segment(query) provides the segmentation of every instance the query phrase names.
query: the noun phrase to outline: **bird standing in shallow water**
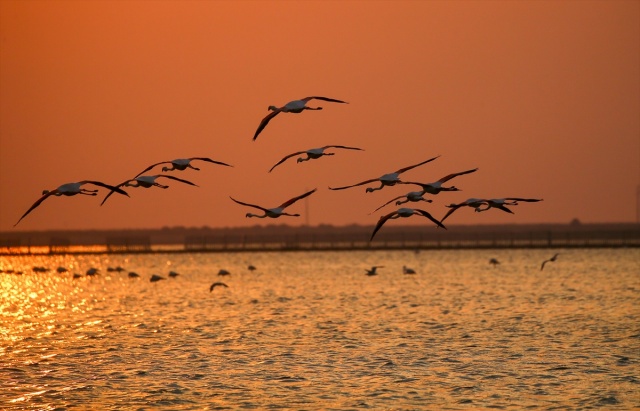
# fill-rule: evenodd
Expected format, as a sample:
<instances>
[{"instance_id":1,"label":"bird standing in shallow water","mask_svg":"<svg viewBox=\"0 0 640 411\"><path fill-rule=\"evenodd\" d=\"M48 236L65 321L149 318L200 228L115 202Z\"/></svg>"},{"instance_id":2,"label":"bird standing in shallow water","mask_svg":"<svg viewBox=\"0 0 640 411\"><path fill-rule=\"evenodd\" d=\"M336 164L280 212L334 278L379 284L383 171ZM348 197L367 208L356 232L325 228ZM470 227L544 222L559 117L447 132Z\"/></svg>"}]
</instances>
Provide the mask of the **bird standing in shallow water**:
<instances>
[{"instance_id":1,"label":"bird standing in shallow water","mask_svg":"<svg viewBox=\"0 0 640 411\"><path fill-rule=\"evenodd\" d=\"M313 159L317 159L323 156L332 156L336 153L326 153L325 150L331 148L338 148L352 150L358 150L363 151L362 149L354 147L343 146L339 145L328 145L323 147L310 149L308 150L296 152L288 155L283 158L268 171L270 172L276 167L281 164L288 159L297 155L307 154L306 158L301 157L297 159L298 163L306 161Z\"/></svg>"},{"instance_id":2,"label":"bird standing in shallow water","mask_svg":"<svg viewBox=\"0 0 640 411\"><path fill-rule=\"evenodd\" d=\"M552 257L542 262L541 267L541 271L543 270L546 264L546 263L551 262L555 262L557 258L559 255L559 253L557 253Z\"/></svg>"},{"instance_id":3,"label":"bird standing in shallow water","mask_svg":"<svg viewBox=\"0 0 640 411\"><path fill-rule=\"evenodd\" d=\"M301 195L293 198L285 202L278 207L269 209L256 205L242 202L230 197L233 201L237 203L242 205L259 209L264 211L265 215L259 215L251 213L247 213L246 216L247 218L251 217L264 218L277 218L281 216L292 216L297 217L301 215L297 214L289 214L284 212L284 209L292 205L297 201L306 197L317 191L314 189Z\"/></svg>"},{"instance_id":4,"label":"bird standing in shallow water","mask_svg":"<svg viewBox=\"0 0 640 411\"><path fill-rule=\"evenodd\" d=\"M291 101L283 106L281 107L269 106L268 110L273 111L263 118L256 131L252 140L255 141L260 133L273 118L281 112L290 113L300 113L306 110L322 110L322 107L309 107L305 105L310 101L314 99L324 101L331 102L349 104L345 101L317 96L313 96L309 97L306 97L302 99Z\"/></svg>"},{"instance_id":5,"label":"bird standing in shallow water","mask_svg":"<svg viewBox=\"0 0 640 411\"><path fill-rule=\"evenodd\" d=\"M403 173L421 165L428 163L440 157L440 155L437 156L422 162L406 167L400 169L394 172L386 174L378 178L371 179L363 181L362 182L346 186L333 188L329 186L329 189L334 190L341 190L362 185L367 184L374 182L379 182L381 183L380 187L376 188L372 188L370 187L365 190L367 193L375 191L380 190L386 186L392 186L401 181L399 178L401 173Z\"/></svg>"},{"instance_id":6,"label":"bird standing in shallow water","mask_svg":"<svg viewBox=\"0 0 640 411\"><path fill-rule=\"evenodd\" d=\"M161 276L155 274L151 276L150 281L151 282L156 282L161 280L165 280L165 278Z\"/></svg>"},{"instance_id":7,"label":"bird standing in shallow water","mask_svg":"<svg viewBox=\"0 0 640 411\"><path fill-rule=\"evenodd\" d=\"M126 192L118 187L112 186L98 181L84 180L83 181L64 184L53 190L44 190L41 197L30 207L14 225L14 227L25 217L45 200L51 196L64 196L85 195L96 196L98 190L89 190L81 187L86 184L90 184L106 188L111 190L109 194L116 192L123 195L130 196Z\"/></svg>"}]
</instances>

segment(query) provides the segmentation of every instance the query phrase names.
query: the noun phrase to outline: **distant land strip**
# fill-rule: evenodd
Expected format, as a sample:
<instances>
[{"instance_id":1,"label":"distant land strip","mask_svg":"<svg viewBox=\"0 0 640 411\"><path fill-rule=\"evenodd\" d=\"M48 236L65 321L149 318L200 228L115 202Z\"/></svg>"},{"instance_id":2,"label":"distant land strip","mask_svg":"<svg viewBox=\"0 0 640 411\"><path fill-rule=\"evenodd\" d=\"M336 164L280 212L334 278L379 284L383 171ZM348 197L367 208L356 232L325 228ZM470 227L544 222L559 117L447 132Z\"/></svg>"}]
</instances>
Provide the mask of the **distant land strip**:
<instances>
[{"instance_id":1,"label":"distant land strip","mask_svg":"<svg viewBox=\"0 0 640 411\"><path fill-rule=\"evenodd\" d=\"M135 253L234 252L375 250L413 249L524 248L640 247L640 224L632 223L606 224L527 224L505 225L451 226L447 231L430 226L391 226L377 236L374 241L369 242L372 227L355 225L342 227L326 226L307 226L295 227L284 225L260 226L237 228L188 228L180 227L144 230L92 230L74 231L0 232L0 255L33 254L80 254Z\"/></svg>"}]
</instances>

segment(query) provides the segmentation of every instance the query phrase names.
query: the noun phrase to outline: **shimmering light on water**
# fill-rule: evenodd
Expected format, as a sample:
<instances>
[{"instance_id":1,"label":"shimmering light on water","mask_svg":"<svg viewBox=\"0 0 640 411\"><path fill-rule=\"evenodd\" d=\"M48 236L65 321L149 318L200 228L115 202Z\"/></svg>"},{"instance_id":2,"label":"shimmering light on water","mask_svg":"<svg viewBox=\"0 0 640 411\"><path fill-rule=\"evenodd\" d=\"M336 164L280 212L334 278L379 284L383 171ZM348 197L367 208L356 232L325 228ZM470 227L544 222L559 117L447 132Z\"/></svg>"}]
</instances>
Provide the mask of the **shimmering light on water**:
<instances>
[{"instance_id":1,"label":"shimmering light on water","mask_svg":"<svg viewBox=\"0 0 640 411\"><path fill-rule=\"evenodd\" d=\"M640 250L634 249L560 250L560 258L540 271L540 263L555 251L528 250L348 252L41 256L0 257L0 270L24 271L22 275L0 273L0 324L2 380L0 387L0 409L160 409L183 410L216 409L520 409L527 408L560 409L600 408L629 409L640 407ZM372 265L383 265L376 277L363 275ZM208 289L214 281L224 281L230 288ZM403 264L417 270L417 275L402 275ZM94 278L83 275L92 266L101 270ZM155 283L148 282L152 273L168 278ZM45 273L33 273L34 265L52 269ZM222 267L232 273L227 277L216 276ZM170 269L181 274L173 280L167 277ZM140 279L127 278L128 271L138 272ZM107 271L116 265L127 269L123 272ZM502 263L494 267L488 262L493 256ZM59 265L70 271L60 274L55 271ZM246 268L251 263L258 268L252 272Z\"/></svg>"}]
</instances>

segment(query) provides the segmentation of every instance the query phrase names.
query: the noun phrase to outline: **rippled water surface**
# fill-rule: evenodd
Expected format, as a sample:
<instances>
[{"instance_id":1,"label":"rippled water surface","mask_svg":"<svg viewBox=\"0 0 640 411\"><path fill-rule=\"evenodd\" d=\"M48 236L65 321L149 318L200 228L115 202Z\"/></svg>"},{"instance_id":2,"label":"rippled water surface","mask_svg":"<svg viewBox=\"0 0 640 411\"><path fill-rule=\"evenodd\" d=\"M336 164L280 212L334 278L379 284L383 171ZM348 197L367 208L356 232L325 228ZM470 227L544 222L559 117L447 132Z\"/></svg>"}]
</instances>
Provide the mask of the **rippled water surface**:
<instances>
[{"instance_id":1,"label":"rippled water surface","mask_svg":"<svg viewBox=\"0 0 640 411\"><path fill-rule=\"evenodd\" d=\"M541 271L540 264L557 250L408 251L121 255L0 257L0 269L23 271L22 275L0 273L0 366L0 409L196 410L221 409L398 409L638 409L640 405L640 249L593 249L589 250L559 250L560 256ZM365 268L381 264L378 276L365 276ZM50 267L50 273L33 273L33 266ZM101 270L94 278L84 275L91 266ZM417 271L415 275L402 274L403 264ZM208 288L214 281L224 281L229 287ZM168 279L152 283L148 280L153 273ZM228 277L216 275L221 268L232 272ZM135 271L142 277L130 280L128 271ZM70 272L56 273L57 266L67 267ZM500 265L489 265L489 258L498 258ZM170 270L180 273L177 278L167 278ZM121 265L125 272L107 271Z\"/></svg>"}]
</instances>

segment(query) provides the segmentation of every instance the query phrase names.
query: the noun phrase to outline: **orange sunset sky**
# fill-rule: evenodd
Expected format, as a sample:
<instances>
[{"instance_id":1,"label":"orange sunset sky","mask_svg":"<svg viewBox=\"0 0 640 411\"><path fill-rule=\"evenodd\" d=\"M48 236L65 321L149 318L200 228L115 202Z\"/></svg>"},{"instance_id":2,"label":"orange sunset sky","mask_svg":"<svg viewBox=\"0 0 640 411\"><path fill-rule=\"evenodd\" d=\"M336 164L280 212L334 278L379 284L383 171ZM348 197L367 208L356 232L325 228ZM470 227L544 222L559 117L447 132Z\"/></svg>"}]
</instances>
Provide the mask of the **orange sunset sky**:
<instances>
[{"instance_id":1,"label":"orange sunset sky","mask_svg":"<svg viewBox=\"0 0 640 411\"><path fill-rule=\"evenodd\" d=\"M568 223L575 217L584 223L637 221L637 199L640 180L640 1L325 1L4 1L0 2L0 231L173 227L229 227L259 224L375 224L379 216L396 208L391 205L371 215L376 207L417 187L400 185L365 194L366 185L337 192L327 189L371 179L441 154L439 159L405 173L402 179L429 183L451 173L478 167L480 171L449 181L463 191L442 193L418 205L440 219L449 205L470 198L515 197L544 198L544 202L518 204L513 215L495 209L480 214L463 208L447 219L447 224ZM115 195L101 207L104 189L96 196L50 197L14 228L16 221L40 197L42 190L85 179L117 185L155 162L198 156L233 164L233 168L194 162L201 170L174 171L171 175L195 182L199 188L165 180L170 189L127 188L131 198ZM270 106L313 95L349 101L349 105L314 101L325 110L277 115L254 142L251 137ZM252 210L234 203L229 197L271 208L316 186L318 192L287 210L304 214L300 218L246 219L245 213ZM335 151L337 155L302 163L290 159L269 173L269 169L286 154L326 145L356 146L366 151ZM434 226L424 218L408 218L394 223Z\"/></svg>"}]
</instances>

